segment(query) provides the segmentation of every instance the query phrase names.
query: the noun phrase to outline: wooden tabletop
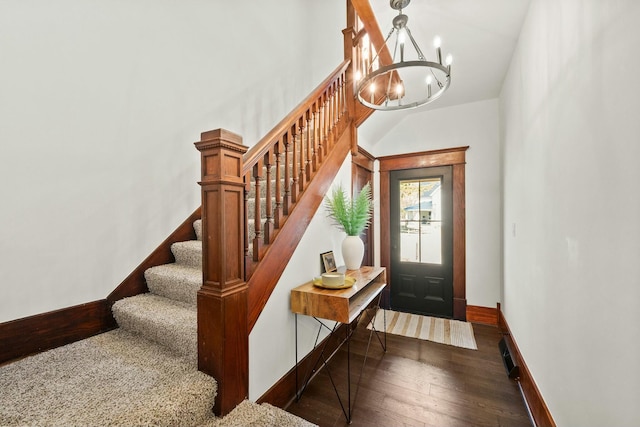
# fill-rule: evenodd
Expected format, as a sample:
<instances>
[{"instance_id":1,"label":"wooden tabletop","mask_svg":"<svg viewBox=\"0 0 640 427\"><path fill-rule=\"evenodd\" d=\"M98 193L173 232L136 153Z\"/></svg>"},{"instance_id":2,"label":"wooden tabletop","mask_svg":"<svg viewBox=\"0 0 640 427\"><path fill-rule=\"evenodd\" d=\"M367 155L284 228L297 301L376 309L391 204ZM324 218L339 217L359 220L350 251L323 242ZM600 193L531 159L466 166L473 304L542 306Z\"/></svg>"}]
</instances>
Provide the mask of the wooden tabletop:
<instances>
[{"instance_id":1,"label":"wooden tabletop","mask_svg":"<svg viewBox=\"0 0 640 427\"><path fill-rule=\"evenodd\" d=\"M351 287L344 289L328 289L316 286L310 281L291 290L291 308L292 312L350 324L358 315L386 286L386 268L365 266L357 270L347 270L345 274L355 279L355 284Z\"/></svg>"}]
</instances>

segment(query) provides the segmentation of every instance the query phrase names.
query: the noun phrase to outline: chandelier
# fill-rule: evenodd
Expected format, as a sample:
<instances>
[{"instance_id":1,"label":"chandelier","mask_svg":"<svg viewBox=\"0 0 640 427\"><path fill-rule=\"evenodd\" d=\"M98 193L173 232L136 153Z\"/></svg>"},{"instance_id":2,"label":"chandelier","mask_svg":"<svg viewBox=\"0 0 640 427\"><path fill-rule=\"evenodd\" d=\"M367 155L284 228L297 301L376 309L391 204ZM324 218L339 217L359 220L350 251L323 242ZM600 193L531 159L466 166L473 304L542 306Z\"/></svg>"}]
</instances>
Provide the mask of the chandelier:
<instances>
[{"instance_id":1,"label":"chandelier","mask_svg":"<svg viewBox=\"0 0 640 427\"><path fill-rule=\"evenodd\" d=\"M393 27L385 40L384 44L369 63L362 78L356 77L359 82L357 88L357 98L363 105L376 110L392 111L418 107L434 101L440 97L450 86L450 79L452 56L448 54L443 64L441 48L441 39L436 36L434 40L434 47L436 51L436 62L427 61L407 26L408 16L402 13L402 9L409 4L411 0L390 0L391 8L400 12L392 21ZM380 66L379 54L386 47L392 55L392 61L390 65Z\"/></svg>"}]
</instances>

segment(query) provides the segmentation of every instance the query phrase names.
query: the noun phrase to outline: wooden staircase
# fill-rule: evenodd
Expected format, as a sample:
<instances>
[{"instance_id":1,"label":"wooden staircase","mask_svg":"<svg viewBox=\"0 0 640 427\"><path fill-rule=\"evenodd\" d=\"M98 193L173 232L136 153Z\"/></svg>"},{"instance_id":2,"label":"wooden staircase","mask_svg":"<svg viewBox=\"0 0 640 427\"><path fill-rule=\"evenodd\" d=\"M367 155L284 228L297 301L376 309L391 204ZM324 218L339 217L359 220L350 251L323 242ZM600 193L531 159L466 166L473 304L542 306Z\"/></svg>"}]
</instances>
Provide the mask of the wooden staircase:
<instances>
[{"instance_id":1,"label":"wooden staircase","mask_svg":"<svg viewBox=\"0 0 640 427\"><path fill-rule=\"evenodd\" d=\"M220 387L215 409L218 414L226 414L248 395L248 335L278 281L306 228L351 146L350 117L348 113L346 75L350 61L346 60L324 82L257 144L249 150L243 145L241 137L222 129L204 132L196 146L201 153L202 167L202 181L203 285L198 294L198 368L217 379ZM248 218L249 204L255 213L255 218Z\"/></svg>"},{"instance_id":2,"label":"wooden staircase","mask_svg":"<svg viewBox=\"0 0 640 427\"><path fill-rule=\"evenodd\" d=\"M248 336L280 278L291 256L349 151L357 155L357 128L373 111L355 102L354 91L356 83L351 76L367 67L378 44L382 44L382 36L367 0L347 0L347 27L344 31L345 60L316 89L261 140L249 149L243 145L241 137L223 129L218 129L202 133L200 141L194 144L201 154L202 227L203 239L203 285L198 294L198 367L218 380L218 394L214 411L220 415L226 414L248 395ZM381 54L381 65L391 56ZM248 217L249 205L254 213L253 219ZM380 33L369 37L367 31Z\"/></svg>"},{"instance_id":3,"label":"wooden staircase","mask_svg":"<svg viewBox=\"0 0 640 427\"><path fill-rule=\"evenodd\" d=\"M198 208L105 299L43 316L37 316L9 325L2 334L20 344L0 352L0 362L69 343L116 327L110 308L119 300L150 291L143 275L151 268L176 261L169 247L174 243L197 239L192 223L202 217L203 285L197 294L198 348L198 367L218 380L218 395L214 410L219 416L228 413L248 395L248 335L253 328L305 230L349 151L357 155L356 128L373 112L354 102L354 81L350 76L367 65L367 54L375 48L366 33L370 21L375 22L367 0L347 0L347 27L344 31L345 60L314 91L263 138L249 149L243 145L241 137L221 129L202 133L200 141L195 144L202 158L202 206ZM250 210L256 213L249 218Z\"/></svg>"}]
</instances>

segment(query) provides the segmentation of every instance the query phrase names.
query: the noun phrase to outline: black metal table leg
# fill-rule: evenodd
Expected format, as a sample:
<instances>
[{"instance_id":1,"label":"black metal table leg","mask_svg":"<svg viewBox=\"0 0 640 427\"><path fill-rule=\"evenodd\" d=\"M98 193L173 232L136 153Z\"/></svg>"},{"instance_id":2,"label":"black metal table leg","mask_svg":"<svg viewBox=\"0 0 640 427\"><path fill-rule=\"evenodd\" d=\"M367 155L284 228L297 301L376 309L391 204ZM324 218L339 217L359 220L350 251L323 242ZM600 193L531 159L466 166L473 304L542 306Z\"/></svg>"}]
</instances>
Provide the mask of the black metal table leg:
<instances>
[{"instance_id":1,"label":"black metal table leg","mask_svg":"<svg viewBox=\"0 0 640 427\"><path fill-rule=\"evenodd\" d=\"M374 326L376 317L380 309L381 293L378 297L376 306L371 307L377 309L370 321L372 325L370 332L363 362L355 389L355 393L352 400L351 383L351 369L350 344L351 336L355 330L351 325L357 326L362 316L367 310L366 309L359 313L355 320L349 324L345 324L346 328L346 334L343 340L329 356L325 358L325 351L328 343L342 323L336 322L332 329L318 318L312 317L319 323L318 330L312 351L317 348L320 334L323 327L330 331L323 345L319 355L314 363L307 371L303 379L304 382L301 389L299 389L299 379L298 370L299 366L298 353L298 317L296 313L295 318L295 344L296 348L295 351L296 363L295 370L296 392L296 401L300 400L306 388L309 383L320 369L316 370L320 362L322 362L322 367L326 368L332 385L346 420L350 425L352 420L352 414L366 363L373 334L375 334L384 352L386 353L386 313L383 309L383 317L384 328L383 332L384 338L384 343ZM347 346L347 404L346 409L336 385L328 363L338 351L346 342Z\"/></svg>"}]
</instances>

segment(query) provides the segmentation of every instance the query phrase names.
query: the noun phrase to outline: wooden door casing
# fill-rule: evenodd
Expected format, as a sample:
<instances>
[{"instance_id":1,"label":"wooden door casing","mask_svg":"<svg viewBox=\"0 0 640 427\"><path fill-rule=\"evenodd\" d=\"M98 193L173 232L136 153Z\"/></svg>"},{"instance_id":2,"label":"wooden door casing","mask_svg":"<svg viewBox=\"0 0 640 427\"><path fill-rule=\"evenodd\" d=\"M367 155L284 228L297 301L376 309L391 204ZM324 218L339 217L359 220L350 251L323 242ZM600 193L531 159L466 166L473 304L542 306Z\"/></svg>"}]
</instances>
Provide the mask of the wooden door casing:
<instances>
[{"instance_id":1,"label":"wooden door casing","mask_svg":"<svg viewBox=\"0 0 640 427\"><path fill-rule=\"evenodd\" d=\"M388 156L378 158L380 165L380 256L381 266L387 267L387 278L392 277L390 253L391 238L389 231L390 218L389 191L389 173L394 170L411 169L435 166L452 166L453 182L453 318L459 320L466 320L466 262L465 197L465 154L469 146L447 149ZM385 290L386 294L383 298L383 302L388 308L389 291Z\"/></svg>"}]
</instances>

